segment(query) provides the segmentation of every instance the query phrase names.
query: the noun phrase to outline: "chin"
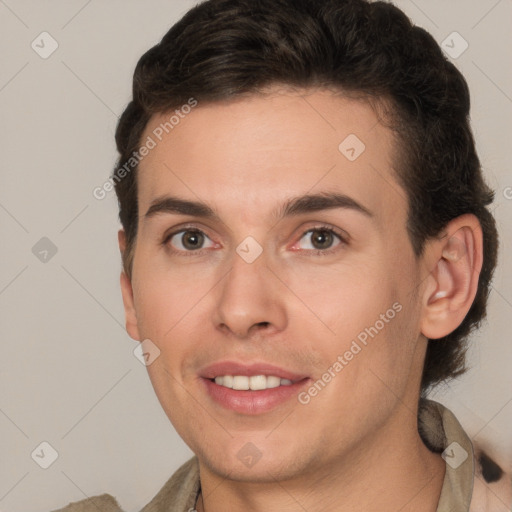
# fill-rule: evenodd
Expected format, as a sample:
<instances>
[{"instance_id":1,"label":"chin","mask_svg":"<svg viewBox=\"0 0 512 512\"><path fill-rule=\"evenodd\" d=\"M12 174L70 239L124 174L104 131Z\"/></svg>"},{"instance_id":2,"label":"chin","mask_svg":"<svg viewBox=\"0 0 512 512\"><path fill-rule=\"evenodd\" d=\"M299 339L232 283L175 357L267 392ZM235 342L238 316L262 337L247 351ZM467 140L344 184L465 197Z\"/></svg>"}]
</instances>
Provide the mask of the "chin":
<instances>
[{"instance_id":1,"label":"chin","mask_svg":"<svg viewBox=\"0 0 512 512\"><path fill-rule=\"evenodd\" d=\"M308 454L302 441L298 439L295 444L290 435L287 442L283 441L282 436L275 439L270 438L268 430L257 435L231 437L228 443L223 444L217 443L208 447L204 445L197 450L193 449L200 461L213 472L231 480L246 482L274 482L278 480L285 480L304 473L308 466Z\"/></svg>"},{"instance_id":2,"label":"chin","mask_svg":"<svg viewBox=\"0 0 512 512\"><path fill-rule=\"evenodd\" d=\"M217 458L212 456L207 458L200 458L200 462L204 464L210 471L222 477L233 481L257 483L272 483L278 480L285 480L295 476L296 471L292 465L286 463L286 459L279 457L272 460L264 460L264 456L252 466L247 466L239 461L236 457L234 461L222 461Z\"/></svg>"}]
</instances>

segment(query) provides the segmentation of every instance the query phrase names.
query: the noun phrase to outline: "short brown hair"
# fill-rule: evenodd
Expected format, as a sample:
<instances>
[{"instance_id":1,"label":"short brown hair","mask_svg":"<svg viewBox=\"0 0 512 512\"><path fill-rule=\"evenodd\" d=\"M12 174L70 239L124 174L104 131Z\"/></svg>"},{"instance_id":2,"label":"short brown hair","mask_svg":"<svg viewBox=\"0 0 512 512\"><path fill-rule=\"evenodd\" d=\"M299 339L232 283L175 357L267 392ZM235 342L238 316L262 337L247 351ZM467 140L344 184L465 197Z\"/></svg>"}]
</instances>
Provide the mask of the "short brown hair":
<instances>
[{"instance_id":1,"label":"short brown hair","mask_svg":"<svg viewBox=\"0 0 512 512\"><path fill-rule=\"evenodd\" d=\"M421 256L426 241L439 235L449 221L463 214L472 213L479 219L483 232L484 259L475 300L463 321L452 333L439 340L429 340L421 385L423 394L436 384L464 373L468 334L485 318L491 278L497 261L498 239L495 220L486 207L493 202L494 193L484 181L469 121L470 96L465 78L445 56L432 36L412 23L402 11L387 2L359 0L208 0L197 5L169 30L162 40L140 58L133 76L133 98L124 111L117 126L116 141L120 157L114 170L114 176L139 147L143 131L152 115L167 112L184 104L192 97L199 102L220 102L244 95L257 93L276 83L302 88L324 87L377 100L386 100L392 108L388 115L398 142L395 166L398 179L407 193L409 206L407 228L416 257ZM138 219L136 168L115 184L122 225L126 233L127 248L122 258L125 270L130 277Z\"/></svg>"}]
</instances>

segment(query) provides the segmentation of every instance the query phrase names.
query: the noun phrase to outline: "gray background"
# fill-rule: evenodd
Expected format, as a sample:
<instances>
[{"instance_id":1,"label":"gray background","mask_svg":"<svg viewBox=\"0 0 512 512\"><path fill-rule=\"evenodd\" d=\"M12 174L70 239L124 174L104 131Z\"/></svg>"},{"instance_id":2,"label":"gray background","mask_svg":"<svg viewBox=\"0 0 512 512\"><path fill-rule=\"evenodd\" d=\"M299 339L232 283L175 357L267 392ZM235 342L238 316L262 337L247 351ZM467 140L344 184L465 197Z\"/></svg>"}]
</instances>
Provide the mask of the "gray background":
<instances>
[{"instance_id":1,"label":"gray background","mask_svg":"<svg viewBox=\"0 0 512 512\"><path fill-rule=\"evenodd\" d=\"M101 202L91 192L106 181L116 158L113 135L118 118L130 97L133 68L141 54L157 42L171 26L195 1L183 0L120 1L77 0L55 1L0 0L0 116L1 165L0 216L1 235L0 298L2 349L0 411L0 511L25 512L50 510L104 491L114 495L127 512L139 510L191 454L172 427L156 399L145 368L132 353L137 345L125 332L119 282L120 263L117 242L117 207L113 191ZM511 157L512 94L510 61L512 0L396 0L397 4L419 25L430 31L440 44L456 30L470 46L454 60L467 79L472 93L472 120L479 153L489 182L496 190L495 212L501 236L501 261L495 277L487 323L475 337L470 354L473 371L436 393L435 398L451 407L471 436L493 444L502 460L512 461L512 348L509 319L512 315L512 286L511 249L512 177L508 168ZM60 46L45 60L31 47L33 41L48 50L51 42L38 36L47 30ZM37 464L52 454L40 442L47 441L59 455L47 470ZM460 40L448 39L454 51L462 49Z\"/></svg>"}]
</instances>

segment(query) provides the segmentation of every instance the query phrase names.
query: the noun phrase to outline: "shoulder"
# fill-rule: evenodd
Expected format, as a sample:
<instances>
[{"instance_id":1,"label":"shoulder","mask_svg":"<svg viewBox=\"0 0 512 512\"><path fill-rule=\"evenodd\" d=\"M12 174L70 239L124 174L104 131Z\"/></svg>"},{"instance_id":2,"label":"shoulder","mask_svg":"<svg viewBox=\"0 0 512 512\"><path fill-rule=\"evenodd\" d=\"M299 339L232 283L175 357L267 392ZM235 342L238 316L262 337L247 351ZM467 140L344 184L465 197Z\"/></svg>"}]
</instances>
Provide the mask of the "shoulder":
<instances>
[{"instance_id":1,"label":"shoulder","mask_svg":"<svg viewBox=\"0 0 512 512\"><path fill-rule=\"evenodd\" d=\"M170 512L187 511L195 508L196 499L200 489L199 466L197 456L194 456L183 464L168 480L153 499L140 512Z\"/></svg>"},{"instance_id":2,"label":"shoulder","mask_svg":"<svg viewBox=\"0 0 512 512\"><path fill-rule=\"evenodd\" d=\"M419 404L418 417L418 427L420 435L427 446L431 451L442 453L449 469L449 459L458 455L462 463L461 451L471 458L471 466L463 471L453 472L451 485L463 485L462 495L467 496L470 503L469 512L510 512L512 508L512 465L509 459L492 439L483 439L480 435L478 440L470 439L467 434L451 411L441 404L435 401L422 399ZM459 443L458 450L451 448L453 440ZM454 468L458 468L460 464L457 464Z\"/></svg>"},{"instance_id":3,"label":"shoulder","mask_svg":"<svg viewBox=\"0 0 512 512\"><path fill-rule=\"evenodd\" d=\"M99 509L103 512L123 512L115 498L108 494L104 494L71 503L65 507L51 512L98 512Z\"/></svg>"},{"instance_id":4,"label":"shoulder","mask_svg":"<svg viewBox=\"0 0 512 512\"><path fill-rule=\"evenodd\" d=\"M167 481L155 496L140 512L163 512L186 511L194 508L200 486L199 475L199 467L197 458L195 455L181 466L176 471ZM75 502L71 503L65 507L51 512L123 512L115 498L109 494L103 494Z\"/></svg>"}]
</instances>

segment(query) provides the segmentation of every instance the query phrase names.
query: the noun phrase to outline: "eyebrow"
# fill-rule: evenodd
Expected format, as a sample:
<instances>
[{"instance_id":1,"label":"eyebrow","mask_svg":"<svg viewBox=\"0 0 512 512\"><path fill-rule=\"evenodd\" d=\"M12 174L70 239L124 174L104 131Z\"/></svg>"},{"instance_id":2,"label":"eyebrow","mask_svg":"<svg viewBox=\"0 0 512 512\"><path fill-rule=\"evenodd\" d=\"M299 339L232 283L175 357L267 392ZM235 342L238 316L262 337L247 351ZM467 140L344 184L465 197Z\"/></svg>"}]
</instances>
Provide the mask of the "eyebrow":
<instances>
[{"instance_id":1,"label":"eyebrow","mask_svg":"<svg viewBox=\"0 0 512 512\"><path fill-rule=\"evenodd\" d=\"M351 210L358 212L369 218L373 218L374 214L369 209L362 205L354 199L344 194L323 192L325 193L310 194L294 197L289 199L275 212L274 216L279 219L317 211L327 210L339 208ZM220 218L213 208L202 202L188 200L172 196L165 196L154 199L145 215L146 220L158 214L177 214L194 216L214 220L220 220Z\"/></svg>"}]
</instances>

